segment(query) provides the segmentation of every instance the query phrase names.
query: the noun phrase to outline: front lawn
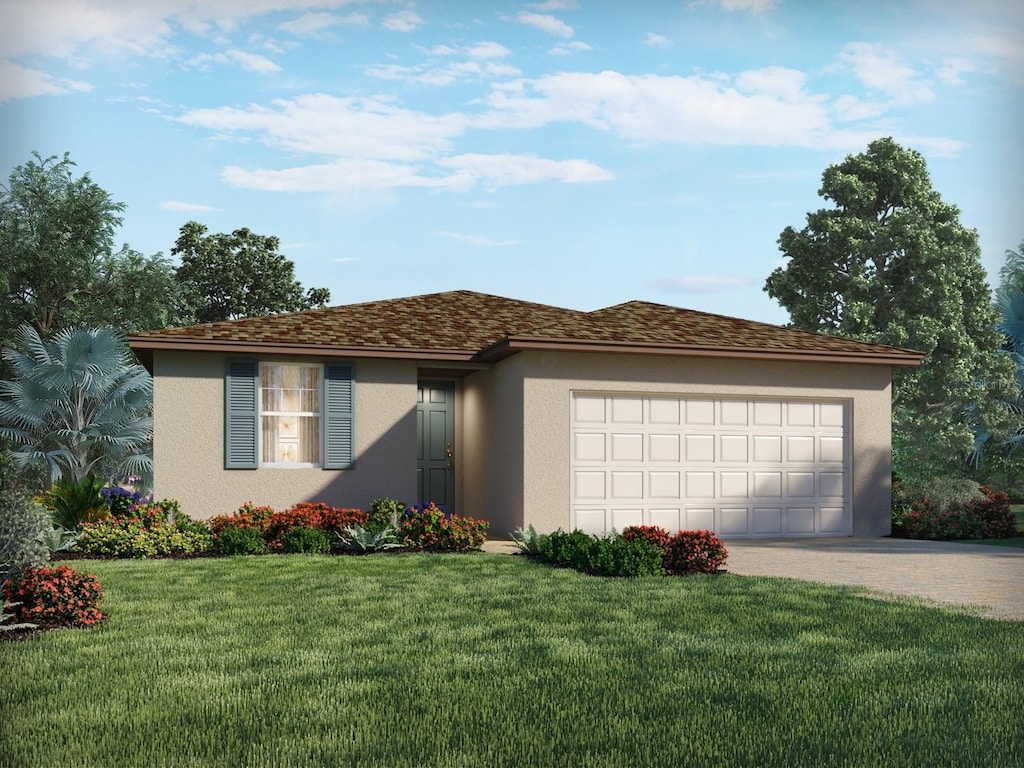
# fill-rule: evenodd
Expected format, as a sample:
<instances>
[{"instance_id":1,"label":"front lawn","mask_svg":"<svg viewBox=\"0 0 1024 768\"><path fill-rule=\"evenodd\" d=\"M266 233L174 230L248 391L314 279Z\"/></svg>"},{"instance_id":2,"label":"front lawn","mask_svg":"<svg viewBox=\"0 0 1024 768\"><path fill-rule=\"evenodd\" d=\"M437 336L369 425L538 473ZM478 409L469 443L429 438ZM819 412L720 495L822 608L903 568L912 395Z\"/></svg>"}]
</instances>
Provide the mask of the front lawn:
<instances>
[{"instance_id":1,"label":"front lawn","mask_svg":"<svg viewBox=\"0 0 1024 768\"><path fill-rule=\"evenodd\" d=\"M505 555L398 555L362 557L284 556L142 561L78 561L72 565L100 577L110 621L94 629L57 631L0 646L4 766L388 766L913 766L951 764L990 766L1019 764L1024 725L1020 719L1024 640L1020 622L997 621L911 602L869 599L863 590L731 575L605 580Z\"/></svg>"}]
</instances>

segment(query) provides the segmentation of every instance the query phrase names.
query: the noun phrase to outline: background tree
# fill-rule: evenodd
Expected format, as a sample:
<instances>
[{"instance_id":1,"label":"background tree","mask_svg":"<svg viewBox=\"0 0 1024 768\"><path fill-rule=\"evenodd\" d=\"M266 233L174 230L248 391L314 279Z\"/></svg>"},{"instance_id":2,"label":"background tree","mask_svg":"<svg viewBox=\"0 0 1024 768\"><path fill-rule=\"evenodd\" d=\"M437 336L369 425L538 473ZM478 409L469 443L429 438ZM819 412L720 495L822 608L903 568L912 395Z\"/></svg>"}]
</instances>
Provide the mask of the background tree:
<instances>
[{"instance_id":1,"label":"background tree","mask_svg":"<svg viewBox=\"0 0 1024 768\"><path fill-rule=\"evenodd\" d=\"M295 279L293 263L279 252L280 242L277 237L257 235L245 227L228 234L208 234L205 225L190 221L183 226L171 253L182 260L175 274L181 287L182 313L192 322L201 323L322 307L330 301L328 289L317 288L304 292L301 284Z\"/></svg>"},{"instance_id":2,"label":"background tree","mask_svg":"<svg viewBox=\"0 0 1024 768\"><path fill-rule=\"evenodd\" d=\"M0 435L15 443L11 455L20 466L46 466L53 480L79 482L89 477L121 477L138 474L148 479L152 470L152 379L144 367L135 363L122 334L114 329L68 329L57 332L48 343L35 328L26 325L21 328L23 353L10 349L3 353L15 374L11 380L0 381Z\"/></svg>"},{"instance_id":3,"label":"background tree","mask_svg":"<svg viewBox=\"0 0 1024 768\"><path fill-rule=\"evenodd\" d=\"M895 473L907 480L967 473L966 459L974 444L974 423L992 434L1005 435L1010 427L1006 411L999 403L1014 391L1012 364L998 350L1000 339L975 231L960 225L958 208L944 202L932 186L923 157L888 138L872 142L865 153L853 155L825 170L819 195L835 205L808 214L804 229L785 228L777 243L789 262L771 273L763 288L790 313L792 324L799 328L914 349L927 355L919 367L894 371L893 402L893 456Z\"/></svg>"},{"instance_id":4,"label":"background tree","mask_svg":"<svg viewBox=\"0 0 1024 768\"><path fill-rule=\"evenodd\" d=\"M177 320L165 308L177 305L172 296L177 289L171 263L159 255L147 258L125 246L115 253L114 238L125 208L85 174L75 178L75 164L66 152L62 159L33 154L33 159L11 171L7 186L0 186L0 287L4 300L0 304L0 344L11 345L21 324L30 324L43 336L71 326L113 325L128 331L174 324Z\"/></svg>"}]
</instances>

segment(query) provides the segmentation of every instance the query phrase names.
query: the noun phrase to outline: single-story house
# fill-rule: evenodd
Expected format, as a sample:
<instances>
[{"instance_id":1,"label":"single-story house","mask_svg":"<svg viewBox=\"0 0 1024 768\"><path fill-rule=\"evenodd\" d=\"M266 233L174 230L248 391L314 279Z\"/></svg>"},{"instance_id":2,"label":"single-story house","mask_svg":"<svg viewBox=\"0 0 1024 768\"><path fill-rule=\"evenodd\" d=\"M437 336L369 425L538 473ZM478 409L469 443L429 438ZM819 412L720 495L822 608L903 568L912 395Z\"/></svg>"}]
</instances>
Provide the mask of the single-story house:
<instances>
[{"instance_id":1,"label":"single-story house","mask_svg":"<svg viewBox=\"0 0 1024 768\"><path fill-rule=\"evenodd\" d=\"M449 511L490 521L492 538L532 524L539 532L577 528L596 533L642 523L677 529L710 529L722 536L881 536L890 533L892 367L917 365L923 357L917 352L641 301L586 312L467 291L448 292L138 333L128 343L154 377L155 496L177 499L194 518L232 512L247 500L281 509L303 500L364 509L377 496L444 505Z\"/></svg>"}]
</instances>

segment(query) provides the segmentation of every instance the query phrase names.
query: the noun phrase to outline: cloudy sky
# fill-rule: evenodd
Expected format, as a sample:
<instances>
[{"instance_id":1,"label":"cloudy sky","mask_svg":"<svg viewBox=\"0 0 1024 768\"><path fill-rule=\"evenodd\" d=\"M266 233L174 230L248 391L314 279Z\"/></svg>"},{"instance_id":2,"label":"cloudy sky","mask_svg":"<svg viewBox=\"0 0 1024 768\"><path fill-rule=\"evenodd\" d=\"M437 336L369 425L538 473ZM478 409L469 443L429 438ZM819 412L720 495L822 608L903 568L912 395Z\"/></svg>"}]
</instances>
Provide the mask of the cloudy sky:
<instances>
[{"instance_id":1,"label":"cloudy sky","mask_svg":"<svg viewBox=\"0 0 1024 768\"><path fill-rule=\"evenodd\" d=\"M775 240L786 225L803 226L808 211L827 205L817 194L824 168L885 135L924 154L938 192L962 210L961 222L979 231L985 266L994 277L1006 251L1024 240L1024 4L1007 0L634 0L549 0L533 3L474 0L0 0L0 179L37 151L44 156L66 153L127 208L118 240L144 253L169 252L182 224L195 219L218 233L242 227L279 238L303 285L328 287L336 304L464 288L587 310L637 298L776 323L789 318L762 290L765 277L783 261Z\"/></svg>"}]
</instances>

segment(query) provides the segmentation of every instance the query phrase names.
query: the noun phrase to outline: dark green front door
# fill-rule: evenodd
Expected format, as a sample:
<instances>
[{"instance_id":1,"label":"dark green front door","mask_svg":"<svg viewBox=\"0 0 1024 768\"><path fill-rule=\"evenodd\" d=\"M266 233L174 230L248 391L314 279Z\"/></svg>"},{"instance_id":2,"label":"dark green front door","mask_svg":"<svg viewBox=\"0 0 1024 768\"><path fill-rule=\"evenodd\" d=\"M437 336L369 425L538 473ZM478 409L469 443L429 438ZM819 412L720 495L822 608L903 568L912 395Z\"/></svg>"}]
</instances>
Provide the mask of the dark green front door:
<instances>
[{"instance_id":1,"label":"dark green front door","mask_svg":"<svg viewBox=\"0 0 1024 768\"><path fill-rule=\"evenodd\" d=\"M454 384L450 382L436 382L420 381L419 385L416 411L418 448L417 471L418 503L427 504L431 502L444 507L449 512L454 512Z\"/></svg>"}]
</instances>

